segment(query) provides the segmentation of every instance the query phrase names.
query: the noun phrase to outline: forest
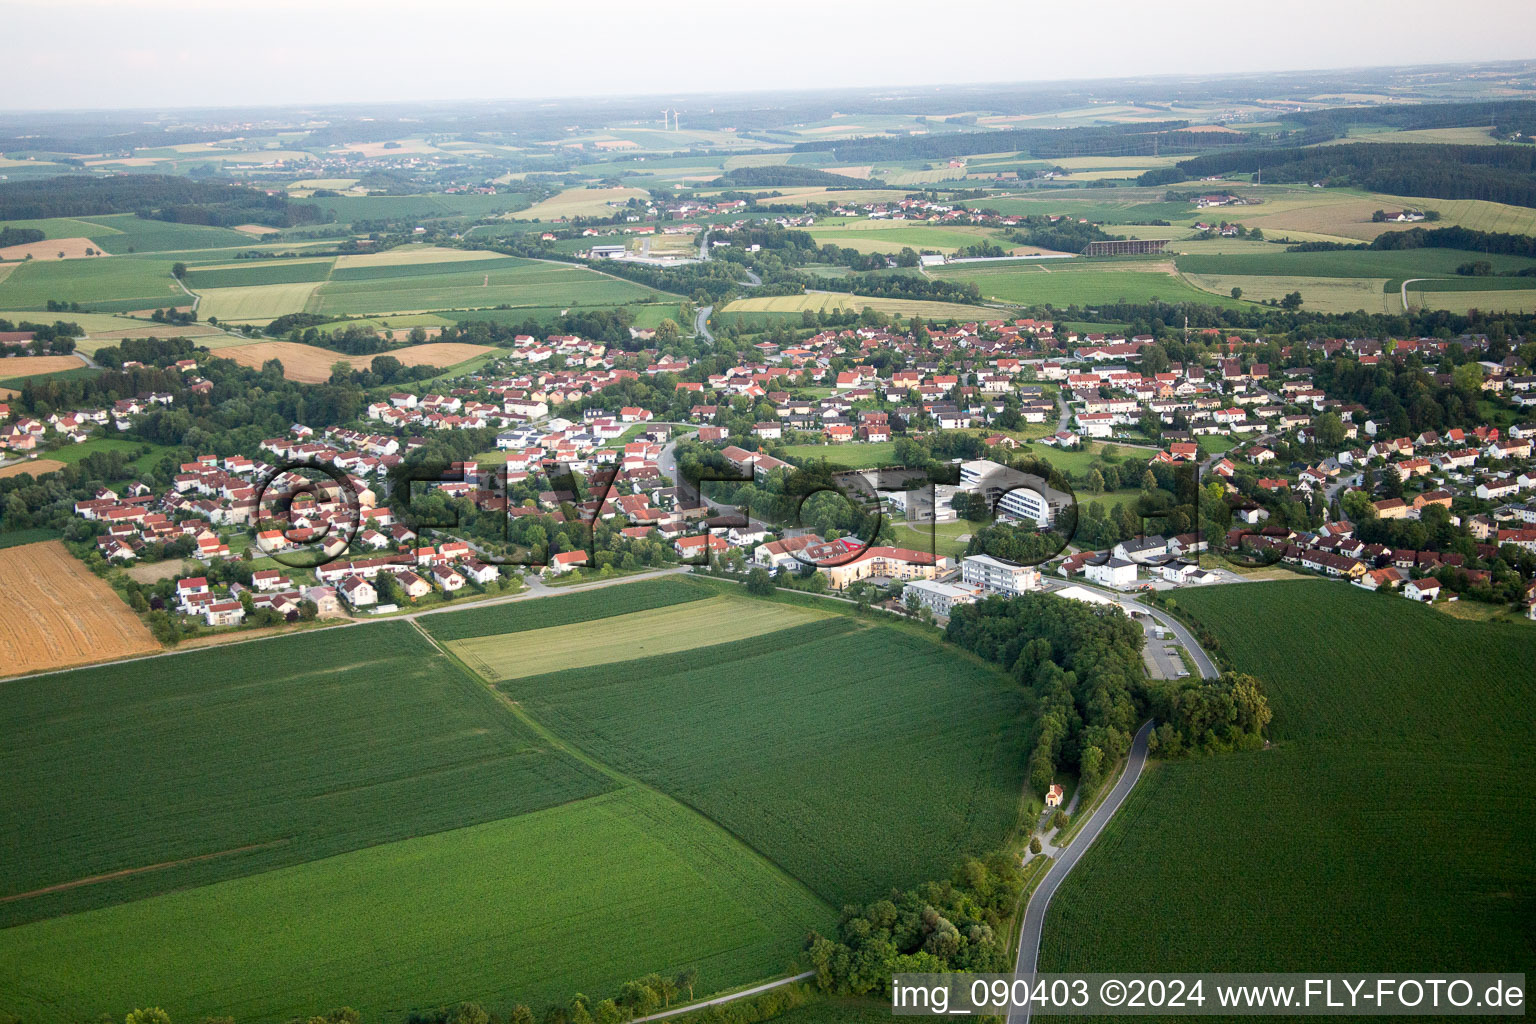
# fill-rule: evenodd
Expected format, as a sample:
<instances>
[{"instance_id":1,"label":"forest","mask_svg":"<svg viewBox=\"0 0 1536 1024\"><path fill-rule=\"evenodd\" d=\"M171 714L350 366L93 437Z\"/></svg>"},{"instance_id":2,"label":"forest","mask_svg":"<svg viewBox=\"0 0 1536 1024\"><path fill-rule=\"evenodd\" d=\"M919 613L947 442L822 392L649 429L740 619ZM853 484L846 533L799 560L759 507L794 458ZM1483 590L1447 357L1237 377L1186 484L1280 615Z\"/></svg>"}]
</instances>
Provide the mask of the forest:
<instances>
[{"instance_id":1,"label":"forest","mask_svg":"<svg viewBox=\"0 0 1536 1024\"><path fill-rule=\"evenodd\" d=\"M199 225L228 226L252 222L280 228L329 221L327 213L314 204L298 203L253 188L166 175L118 175L109 177L63 176L0 184L0 221L133 213L143 218Z\"/></svg>"}]
</instances>

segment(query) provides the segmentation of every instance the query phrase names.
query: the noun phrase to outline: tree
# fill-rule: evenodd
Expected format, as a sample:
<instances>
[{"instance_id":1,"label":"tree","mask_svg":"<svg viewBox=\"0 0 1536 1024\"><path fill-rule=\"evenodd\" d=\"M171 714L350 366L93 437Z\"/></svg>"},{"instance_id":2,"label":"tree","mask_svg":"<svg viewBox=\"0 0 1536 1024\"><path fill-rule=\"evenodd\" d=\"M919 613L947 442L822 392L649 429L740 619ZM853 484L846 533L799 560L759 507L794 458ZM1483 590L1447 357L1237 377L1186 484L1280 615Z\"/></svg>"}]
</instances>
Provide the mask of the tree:
<instances>
[{"instance_id":1,"label":"tree","mask_svg":"<svg viewBox=\"0 0 1536 1024\"><path fill-rule=\"evenodd\" d=\"M1091 468L1088 472L1084 480L1084 485L1085 489L1092 493L1103 493L1106 488L1106 482L1103 474L1098 468Z\"/></svg>"},{"instance_id":2,"label":"tree","mask_svg":"<svg viewBox=\"0 0 1536 1024\"><path fill-rule=\"evenodd\" d=\"M766 569L761 567L754 567L747 576L746 586L747 592L756 596L767 596L773 594L776 588L770 575Z\"/></svg>"},{"instance_id":3,"label":"tree","mask_svg":"<svg viewBox=\"0 0 1536 1024\"><path fill-rule=\"evenodd\" d=\"M171 1020L167 1012L157 1006L143 1009L135 1009L126 1015L125 1024L171 1024Z\"/></svg>"},{"instance_id":4,"label":"tree","mask_svg":"<svg viewBox=\"0 0 1536 1024\"><path fill-rule=\"evenodd\" d=\"M1231 297L1235 300L1240 299L1242 295L1242 288L1235 286L1230 290Z\"/></svg>"},{"instance_id":5,"label":"tree","mask_svg":"<svg viewBox=\"0 0 1536 1024\"><path fill-rule=\"evenodd\" d=\"M677 341L680 336L680 329L678 323L670 318L663 318L655 329L654 340L660 343L669 343Z\"/></svg>"},{"instance_id":6,"label":"tree","mask_svg":"<svg viewBox=\"0 0 1536 1024\"><path fill-rule=\"evenodd\" d=\"M1304 302L1301 294L1299 290L1288 293L1281 299L1280 304L1281 308L1290 311L1294 311L1300 308Z\"/></svg>"},{"instance_id":7,"label":"tree","mask_svg":"<svg viewBox=\"0 0 1536 1024\"><path fill-rule=\"evenodd\" d=\"M1038 836L1032 836L1029 845L1030 854L1038 854L1042 852L1042 844Z\"/></svg>"},{"instance_id":8,"label":"tree","mask_svg":"<svg viewBox=\"0 0 1536 1024\"><path fill-rule=\"evenodd\" d=\"M1328 449L1336 450L1340 448L1346 439L1346 429L1340 416L1335 412L1330 411L1322 414L1317 421L1317 435L1320 445Z\"/></svg>"},{"instance_id":9,"label":"tree","mask_svg":"<svg viewBox=\"0 0 1536 1024\"><path fill-rule=\"evenodd\" d=\"M182 280L187 276L188 269L185 263L181 262L177 262L172 265L171 271L174 277L178 280Z\"/></svg>"},{"instance_id":10,"label":"tree","mask_svg":"<svg viewBox=\"0 0 1536 1024\"><path fill-rule=\"evenodd\" d=\"M694 988L699 976L696 968L689 967L680 971L675 978L676 985L680 989L686 989L690 1002L694 997Z\"/></svg>"}]
</instances>

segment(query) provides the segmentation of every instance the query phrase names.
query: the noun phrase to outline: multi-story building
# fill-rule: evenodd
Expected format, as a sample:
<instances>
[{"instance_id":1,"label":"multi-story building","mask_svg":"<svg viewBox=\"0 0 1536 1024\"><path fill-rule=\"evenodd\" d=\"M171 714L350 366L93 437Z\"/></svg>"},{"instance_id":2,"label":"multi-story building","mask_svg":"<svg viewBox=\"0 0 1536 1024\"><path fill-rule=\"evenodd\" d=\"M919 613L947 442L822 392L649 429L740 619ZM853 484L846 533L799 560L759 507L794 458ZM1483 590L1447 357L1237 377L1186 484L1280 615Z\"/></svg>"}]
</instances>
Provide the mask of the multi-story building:
<instances>
[{"instance_id":1,"label":"multi-story building","mask_svg":"<svg viewBox=\"0 0 1536 1024\"><path fill-rule=\"evenodd\" d=\"M1005 562L987 555L966 556L961 563L962 579L966 585L983 588L988 593L1011 597L1040 588L1040 574L1037 568Z\"/></svg>"}]
</instances>

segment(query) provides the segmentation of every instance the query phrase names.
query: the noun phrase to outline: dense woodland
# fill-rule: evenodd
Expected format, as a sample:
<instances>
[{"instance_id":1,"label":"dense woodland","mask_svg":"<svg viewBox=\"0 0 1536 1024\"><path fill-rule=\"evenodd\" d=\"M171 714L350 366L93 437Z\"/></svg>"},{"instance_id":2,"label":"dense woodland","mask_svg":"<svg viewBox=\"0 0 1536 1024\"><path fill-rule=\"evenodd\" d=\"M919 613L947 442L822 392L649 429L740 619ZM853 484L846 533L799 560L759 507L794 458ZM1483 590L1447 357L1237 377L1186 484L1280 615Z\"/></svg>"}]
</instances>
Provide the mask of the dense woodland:
<instances>
[{"instance_id":1,"label":"dense woodland","mask_svg":"<svg viewBox=\"0 0 1536 1024\"><path fill-rule=\"evenodd\" d=\"M206 182L187 177L163 175L118 175L106 177L68 176L0 183L0 220L35 219L129 213L145 218L191 224L226 226L251 223L282 227L319 223L331 218L316 205L289 201L286 197L235 184Z\"/></svg>"},{"instance_id":2,"label":"dense woodland","mask_svg":"<svg viewBox=\"0 0 1536 1024\"><path fill-rule=\"evenodd\" d=\"M1527 147L1396 143L1383 142L1267 150L1241 149L1203 155L1179 162L1178 168L1191 178L1262 171L1265 180L1273 182L1321 182L1327 185L1354 187L1387 194L1490 201L1530 207L1536 206L1536 149Z\"/></svg>"}]
</instances>

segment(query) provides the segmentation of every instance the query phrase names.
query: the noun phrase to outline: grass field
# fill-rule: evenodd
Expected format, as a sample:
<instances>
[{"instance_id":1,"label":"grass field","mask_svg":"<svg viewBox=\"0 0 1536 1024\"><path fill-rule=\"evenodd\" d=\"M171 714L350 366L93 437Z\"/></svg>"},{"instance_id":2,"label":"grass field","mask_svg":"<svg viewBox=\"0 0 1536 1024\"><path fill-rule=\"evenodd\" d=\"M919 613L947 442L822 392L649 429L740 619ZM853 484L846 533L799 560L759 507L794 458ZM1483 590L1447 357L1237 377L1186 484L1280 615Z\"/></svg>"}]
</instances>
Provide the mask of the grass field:
<instances>
[{"instance_id":1,"label":"grass field","mask_svg":"<svg viewBox=\"0 0 1536 1024\"><path fill-rule=\"evenodd\" d=\"M474 1000L488 1006L563 1004L575 991L606 993L650 970L698 967L702 992L733 987L783 972L809 928L830 929L834 915L809 894L692 811L642 788L627 789L535 813L368 848L328 859L67 918L0 931L0 1002L40 1024L91 1018L100 1010L136 1005L150 994L178 1020L227 1013L239 1020L283 1020L349 1004L370 1020L400 1020L407 1010ZM153 955L145 956L142 938L155 934Z\"/></svg>"},{"instance_id":2,"label":"grass field","mask_svg":"<svg viewBox=\"0 0 1536 1024\"><path fill-rule=\"evenodd\" d=\"M710 599L583 622L519 632L513 637L494 635L450 642L449 649L487 680L502 681L553 672L678 653L713 644L726 643L800 625L819 617L816 611L789 605L766 605L743 598L721 595Z\"/></svg>"},{"instance_id":3,"label":"grass field","mask_svg":"<svg viewBox=\"0 0 1536 1024\"><path fill-rule=\"evenodd\" d=\"M890 888L946 875L959 856L996 848L1017 822L1021 800L1026 726L1021 693L999 674L905 630L867 626L841 616L692 652L513 680L500 686L538 719L591 754L705 813L801 880L833 905L870 899Z\"/></svg>"},{"instance_id":4,"label":"grass field","mask_svg":"<svg viewBox=\"0 0 1536 1024\"><path fill-rule=\"evenodd\" d=\"M728 314L747 314L756 312L797 313L807 310L817 311L874 309L879 312L906 317L918 316L939 321L951 320L997 319L1007 311L992 308L943 302L872 297L837 293L815 292L803 295L777 296L737 299L727 304L720 312Z\"/></svg>"},{"instance_id":5,"label":"grass field","mask_svg":"<svg viewBox=\"0 0 1536 1024\"><path fill-rule=\"evenodd\" d=\"M1186 273L1301 278L1316 277L1401 279L1439 276L1455 278L1457 265L1474 260L1487 260L1495 272L1520 270L1536 266L1536 260L1520 257L1482 254L1460 250L1423 248L1397 251L1354 251L1286 252L1281 249L1268 254L1193 255L1177 257L1178 270Z\"/></svg>"},{"instance_id":6,"label":"grass field","mask_svg":"<svg viewBox=\"0 0 1536 1024\"><path fill-rule=\"evenodd\" d=\"M148 653L159 649L158 643L139 619L105 582L94 575L57 540L0 549L0 675L17 675ZM0 865L0 889L10 894L8 864L16 864L26 846L9 850ZM16 698L16 692L35 685L50 686L51 682L16 682L7 685L8 701ZM37 475L39 461L22 464ZM17 709L8 702L5 715L8 721ZM0 921L4 921L4 909L0 907Z\"/></svg>"},{"instance_id":7,"label":"grass field","mask_svg":"<svg viewBox=\"0 0 1536 1024\"><path fill-rule=\"evenodd\" d=\"M1342 584L1307 580L1181 592L1177 603L1212 630L1237 668L1263 678L1274 710L1273 749L1207 759L1155 764L1052 903L1042 950L1043 970L1397 970L1410 963L1456 963L1461 970L1531 971L1536 965L1529 924L1536 912L1536 863L1527 854L1536 836L1536 786L1528 769L1536 681L1528 626L1458 621L1400 598L1368 594Z\"/></svg>"},{"instance_id":8,"label":"grass field","mask_svg":"<svg viewBox=\"0 0 1536 1024\"><path fill-rule=\"evenodd\" d=\"M962 283L975 283L987 298L1025 305L1048 304L1060 307L1122 301L1145 302L1155 298L1170 302L1188 301L1227 307L1241 306L1226 296L1215 296L1199 291L1172 274L1172 264L1156 261L1132 261L1067 267L1009 263L1005 265L943 267L930 270L930 275L940 280Z\"/></svg>"},{"instance_id":9,"label":"grass field","mask_svg":"<svg viewBox=\"0 0 1536 1024\"><path fill-rule=\"evenodd\" d=\"M1362 310L1371 313L1395 315L1402 313L1401 293L1386 290L1387 278L1306 277L1191 274L1184 275L1186 280L1198 288L1218 296L1229 297L1232 287L1240 287L1242 298L1251 301L1280 300L1293 291L1301 291L1304 309L1328 313L1344 313Z\"/></svg>"},{"instance_id":10,"label":"grass field","mask_svg":"<svg viewBox=\"0 0 1536 1024\"><path fill-rule=\"evenodd\" d=\"M546 746L500 708L482 687L440 655L406 623L284 637L226 651L207 651L6 684L8 746L0 758L11 784L1 796L0 920L8 924L97 907L533 810L599 793L609 785L600 775ZM41 848L55 852L47 858L28 854Z\"/></svg>"},{"instance_id":11,"label":"grass field","mask_svg":"<svg viewBox=\"0 0 1536 1024\"><path fill-rule=\"evenodd\" d=\"M856 221L847 226L815 229L810 232L818 243L854 249L862 253L898 253L904 248L950 253L960 248L985 242L999 242L998 233L980 227L928 226L889 221Z\"/></svg>"}]
</instances>

